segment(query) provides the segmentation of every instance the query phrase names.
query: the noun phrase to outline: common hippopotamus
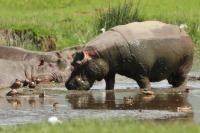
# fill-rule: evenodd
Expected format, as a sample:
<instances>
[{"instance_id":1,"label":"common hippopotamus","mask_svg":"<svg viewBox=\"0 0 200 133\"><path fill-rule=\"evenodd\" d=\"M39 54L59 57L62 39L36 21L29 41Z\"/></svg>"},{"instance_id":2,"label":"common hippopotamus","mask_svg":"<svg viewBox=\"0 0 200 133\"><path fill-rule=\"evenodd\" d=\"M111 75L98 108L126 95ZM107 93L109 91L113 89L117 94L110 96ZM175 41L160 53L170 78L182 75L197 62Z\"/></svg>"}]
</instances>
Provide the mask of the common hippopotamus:
<instances>
[{"instance_id":1,"label":"common hippopotamus","mask_svg":"<svg viewBox=\"0 0 200 133\"><path fill-rule=\"evenodd\" d=\"M56 63L49 63L42 60L40 62L36 63L33 65L26 61L15 61L0 59L0 86L1 88L6 87L10 87L15 81L17 79L21 81L25 81L26 79L30 81L35 81L36 79L40 79L40 82L49 82L53 81L58 82L64 82L71 71L69 67L62 66L58 66L58 64Z\"/></svg>"},{"instance_id":2,"label":"common hippopotamus","mask_svg":"<svg viewBox=\"0 0 200 133\"><path fill-rule=\"evenodd\" d=\"M65 50L60 50L48 52L44 52L32 51L28 50L18 47L12 47L4 46L0 46L0 59L12 60L17 61L28 61L32 62L33 60L37 60L37 61L42 59L46 62L50 63L51 62L55 62L62 59L67 60L71 59L71 55L78 50L82 48L82 46L76 46L68 48L63 49Z\"/></svg>"},{"instance_id":3,"label":"common hippopotamus","mask_svg":"<svg viewBox=\"0 0 200 133\"><path fill-rule=\"evenodd\" d=\"M70 67L71 67L70 63L72 60L72 54L74 53L81 48L81 46L77 46L69 48L65 48L64 50L61 50L49 52L41 52L26 50L22 48L16 47L14 47L0 46L0 67L2 72L0 73L0 77L2 78L0 82L0 87L5 85L3 85L5 81L5 83L7 87L9 84L15 82L12 80L17 79L20 77L21 80L26 81L24 74L24 72L28 70L30 68L34 68L36 67L39 72L36 72L39 76L37 76L36 80L42 78L42 82L46 81L47 82L53 81L60 82L64 82L67 78L69 75L71 71ZM43 77L41 77L41 72L39 70L40 68L46 69L44 75L43 73ZM29 77L25 77L28 79L31 79L30 75ZM3 70L4 66L6 69L6 71ZM40 64L40 67L37 66ZM52 77L53 72L54 76ZM26 66L26 68L23 67ZM47 79L44 78L46 77Z\"/></svg>"},{"instance_id":4,"label":"common hippopotamus","mask_svg":"<svg viewBox=\"0 0 200 133\"><path fill-rule=\"evenodd\" d=\"M187 75L190 70L192 66L194 49L193 43L191 39L183 29L176 25L168 24L162 22L156 21L147 21L143 22L136 22L123 25L116 26L101 34L94 39L87 43L85 47L82 52L77 52L74 56L72 64L75 67L70 77L65 84L67 89L81 89L86 90L90 89L93 84L96 80L100 80L104 79L106 83L106 90L114 89L115 75L117 73L128 77L134 79L138 83L139 87L145 90L151 89L150 82L157 82L166 79L168 80L169 84L173 85L173 87L177 87L181 85L185 82Z\"/></svg>"},{"instance_id":5,"label":"common hippopotamus","mask_svg":"<svg viewBox=\"0 0 200 133\"><path fill-rule=\"evenodd\" d=\"M54 62L61 58L60 52L59 51L47 52L41 52L26 50L22 48L16 47L0 46L0 59L12 60L17 61L27 61L40 60L42 59L47 62Z\"/></svg>"}]
</instances>

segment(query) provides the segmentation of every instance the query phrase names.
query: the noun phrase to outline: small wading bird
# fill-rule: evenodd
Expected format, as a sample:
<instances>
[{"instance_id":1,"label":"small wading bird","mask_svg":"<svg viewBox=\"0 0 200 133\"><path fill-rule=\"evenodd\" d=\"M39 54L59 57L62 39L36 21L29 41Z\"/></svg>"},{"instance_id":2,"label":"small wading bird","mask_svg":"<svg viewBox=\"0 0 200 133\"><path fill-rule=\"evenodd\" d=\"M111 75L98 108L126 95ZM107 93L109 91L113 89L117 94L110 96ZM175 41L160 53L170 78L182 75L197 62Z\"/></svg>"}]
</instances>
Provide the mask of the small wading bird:
<instances>
[{"instance_id":1,"label":"small wading bird","mask_svg":"<svg viewBox=\"0 0 200 133\"><path fill-rule=\"evenodd\" d=\"M41 80L40 78L36 78L35 83L38 84L42 81Z\"/></svg>"},{"instance_id":2,"label":"small wading bird","mask_svg":"<svg viewBox=\"0 0 200 133\"><path fill-rule=\"evenodd\" d=\"M16 89L13 89L7 93L6 96L17 96L19 94Z\"/></svg>"},{"instance_id":3,"label":"small wading bird","mask_svg":"<svg viewBox=\"0 0 200 133\"><path fill-rule=\"evenodd\" d=\"M31 80L25 79L23 82L23 87L25 87L29 85L30 81Z\"/></svg>"},{"instance_id":4,"label":"small wading bird","mask_svg":"<svg viewBox=\"0 0 200 133\"><path fill-rule=\"evenodd\" d=\"M15 96L19 94L17 91L17 89L18 89L22 86L22 82L18 79L16 79L14 83L10 86L11 90L12 91L10 91L5 95L10 96Z\"/></svg>"},{"instance_id":5,"label":"small wading bird","mask_svg":"<svg viewBox=\"0 0 200 133\"><path fill-rule=\"evenodd\" d=\"M36 81L33 81L29 83L29 88L35 88L36 86Z\"/></svg>"},{"instance_id":6,"label":"small wading bird","mask_svg":"<svg viewBox=\"0 0 200 133\"><path fill-rule=\"evenodd\" d=\"M22 82L18 79L16 79L14 83L9 87L12 89L17 89L21 87L22 86Z\"/></svg>"}]
</instances>

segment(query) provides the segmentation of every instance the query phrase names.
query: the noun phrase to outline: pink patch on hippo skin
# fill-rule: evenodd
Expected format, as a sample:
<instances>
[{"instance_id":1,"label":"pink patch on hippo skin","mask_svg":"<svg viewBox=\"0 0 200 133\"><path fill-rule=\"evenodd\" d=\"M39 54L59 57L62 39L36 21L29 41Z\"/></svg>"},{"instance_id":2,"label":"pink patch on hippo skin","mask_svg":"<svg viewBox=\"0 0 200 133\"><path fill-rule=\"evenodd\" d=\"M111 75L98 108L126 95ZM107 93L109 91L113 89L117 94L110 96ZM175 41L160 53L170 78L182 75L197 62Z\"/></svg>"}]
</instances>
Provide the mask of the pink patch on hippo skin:
<instances>
[{"instance_id":1,"label":"pink patch on hippo skin","mask_svg":"<svg viewBox=\"0 0 200 133\"><path fill-rule=\"evenodd\" d=\"M83 52L84 56L84 58L83 60L87 60L86 61L91 59L93 57L97 56L97 50L95 48L90 47L86 48Z\"/></svg>"},{"instance_id":2,"label":"pink patch on hippo skin","mask_svg":"<svg viewBox=\"0 0 200 133\"><path fill-rule=\"evenodd\" d=\"M76 63L82 65L80 64L84 64L87 60L83 60L81 61L76 61Z\"/></svg>"},{"instance_id":3,"label":"pink patch on hippo skin","mask_svg":"<svg viewBox=\"0 0 200 133\"><path fill-rule=\"evenodd\" d=\"M82 52L83 54L83 59L81 60L76 61L76 65L77 64L81 65L86 63L87 61L91 59L90 55L89 55L88 51L84 51Z\"/></svg>"},{"instance_id":4,"label":"pink patch on hippo skin","mask_svg":"<svg viewBox=\"0 0 200 133\"><path fill-rule=\"evenodd\" d=\"M82 60L90 60L91 58L90 53L86 52L88 51L83 51L84 55L84 59Z\"/></svg>"},{"instance_id":5,"label":"pink patch on hippo skin","mask_svg":"<svg viewBox=\"0 0 200 133\"><path fill-rule=\"evenodd\" d=\"M96 48L91 47L87 47L83 52L86 58L87 56L92 57L90 56L94 57L99 55L98 54Z\"/></svg>"},{"instance_id":6,"label":"pink patch on hippo skin","mask_svg":"<svg viewBox=\"0 0 200 133\"><path fill-rule=\"evenodd\" d=\"M73 56L72 54L67 54L67 58L68 60L72 60L73 59L72 55Z\"/></svg>"}]
</instances>

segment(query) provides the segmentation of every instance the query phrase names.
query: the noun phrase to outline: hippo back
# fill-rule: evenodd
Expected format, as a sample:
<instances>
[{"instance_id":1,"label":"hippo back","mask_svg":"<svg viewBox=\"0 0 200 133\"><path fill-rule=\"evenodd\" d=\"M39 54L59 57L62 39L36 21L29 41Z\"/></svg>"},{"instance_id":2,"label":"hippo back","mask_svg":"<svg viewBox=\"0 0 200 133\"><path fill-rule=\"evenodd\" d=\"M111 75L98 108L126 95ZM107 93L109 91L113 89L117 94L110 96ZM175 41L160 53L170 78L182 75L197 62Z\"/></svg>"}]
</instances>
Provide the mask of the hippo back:
<instances>
[{"instance_id":1,"label":"hippo back","mask_svg":"<svg viewBox=\"0 0 200 133\"><path fill-rule=\"evenodd\" d=\"M154 48L161 46L161 48L173 47L171 49L175 46L171 44L175 44L178 42L183 43L179 40L184 40L187 44L185 45L186 49L190 49L189 53L192 53L193 45L191 40L184 30L179 28L179 26L168 24L163 23L158 21L146 21L144 22L136 22L124 25L120 25L112 28L96 37L96 38L87 43L85 49L92 48L97 50L98 55L107 60L114 68L118 68L118 65L123 62L120 61L131 62L132 62L137 54L143 54L147 52L152 52L151 50ZM182 48L177 48L178 50L181 49L182 51ZM145 50L145 48L147 49L149 50ZM184 53L185 51L181 52ZM162 42L167 42L165 43ZM117 62L114 61L119 61Z\"/></svg>"}]
</instances>

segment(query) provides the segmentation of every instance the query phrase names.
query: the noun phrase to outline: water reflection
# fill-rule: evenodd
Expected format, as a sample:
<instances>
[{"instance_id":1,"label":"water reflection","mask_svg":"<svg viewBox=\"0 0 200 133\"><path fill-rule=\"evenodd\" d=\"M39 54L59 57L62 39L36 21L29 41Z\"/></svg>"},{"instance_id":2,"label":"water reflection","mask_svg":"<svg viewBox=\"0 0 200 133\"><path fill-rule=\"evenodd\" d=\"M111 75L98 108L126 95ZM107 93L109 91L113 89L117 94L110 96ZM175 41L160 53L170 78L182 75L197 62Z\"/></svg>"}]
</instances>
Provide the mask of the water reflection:
<instances>
[{"instance_id":1,"label":"water reflection","mask_svg":"<svg viewBox=\"0 0 200 133\"><path fill-rule=\"evenodd\" d=\"M19 96L17 97L7 97L6 99L8 103L9 104L15 109L19 109L24 107L27 108L31 107L32 108L39 108L39 107L44 105L45 104L44 102L44 98L40 98L32 96L25 97L21 97ZM6 107L6 102L5 105ZM30 106L27 106L28 105Z\"/></svg>"},{"instance_id":2,"label":"water reflection","mask_svg":"<svg viewBox=\"0 0 200 133\"><path fill-rule=\"evenodd\" d=\"M130 92L124 91L126 92L108 91L103 91L95 92L97 91L92 91L87 93L86 92L72 93L67 94L66 98L71 105L72 109L103 109L124 110L162 110L177 111L178 106L179 107L190 107L190 105L187 100L187 93L180 94L174 93L157 94L148 96L140 94L141 93L135 92Z\"/></svg>"},{"instance_id":3,"label":"water reflection","mask_svg":"<svg viewBox=\"0 0 200 133\"><path fill-rule=\"evenodd\" d=\"M192 118L193 114L190 110L186 109L192 105L192 109L194 112L194 117L198 117L196 121L199 121L199 109L195 103L199 103L198 101L199 97L194 98L193 94L200 96L193 90L189 93L173 93L166 91L160 92L156 90L155 95L148 96L140 94L138 89L136 90L121 90L109 91L101 90L81 91L67 91L67 93L62 93L50 92L46 93L45 97L41 98L37 95L31 95L15 97L4 97L0 98L0 125L13 123L13 124L21 122L30 121L38 121L47 118L52 115L57 116L68 119L69 118L74 118L87 117L91 118L96 117L110 117L114 118L119 117L132 117L146 119L154 119L181 118L185 117ZM182 110L187 113L178 112ZM188 100L190 103L189 105Z\"/></svg>"},{"instance_id":4,"label":"water reflection","mask_svg":"<svg viewBox=\"0 0 200 133\"><path fill-rule=\"evenodd\" d=\"M18 98L8 98L7 101L14 109L17 109L21 107L21 100Z\"/></svg>"},{"instance_id":5,"label":"water reflection","mask_svg":"<svg viewBox=\"0 0 200 133\"><path fill-rule=\"evenodd\" d=\"M41 98L32 96L26 97L15 97L11 98L9 97L8 96L7 101L14 109L18 109L23 107L28 108L40 108L41 106L48 105L52 106L53 110L57 111L59 106L64 104L72 106L71 107L71 109L95 109L99 110L103 109L114 110L162 110L175 111L173 112L179 111L176 109L185 108L190 108L190 104L189 104L187 99L188 97L188 93L167 93L159 94L155 93L155 95L142 95L141 93L131 90L129 91L88 91L90 92L84 91L77 91L69 92L66 96L66 101L59 101L59 99L45 98Z\"/></svg>"}]
</instances>

